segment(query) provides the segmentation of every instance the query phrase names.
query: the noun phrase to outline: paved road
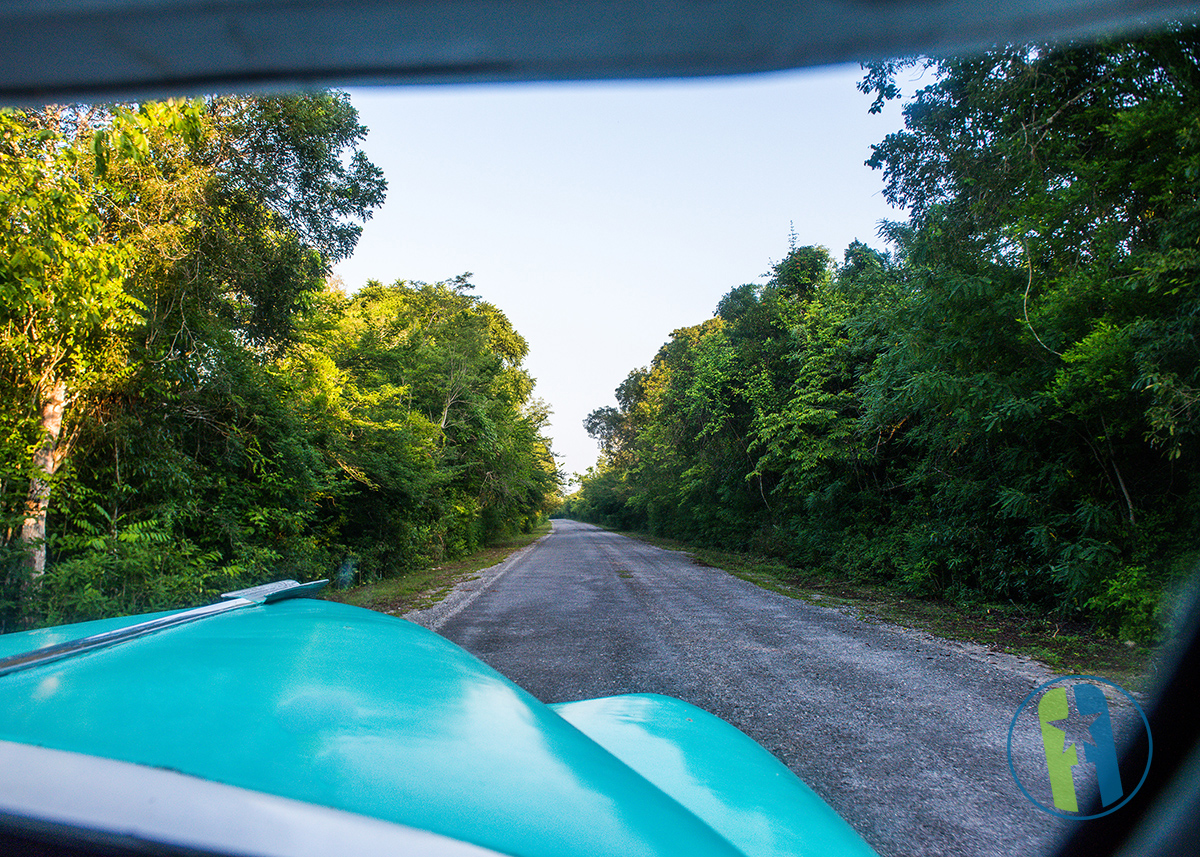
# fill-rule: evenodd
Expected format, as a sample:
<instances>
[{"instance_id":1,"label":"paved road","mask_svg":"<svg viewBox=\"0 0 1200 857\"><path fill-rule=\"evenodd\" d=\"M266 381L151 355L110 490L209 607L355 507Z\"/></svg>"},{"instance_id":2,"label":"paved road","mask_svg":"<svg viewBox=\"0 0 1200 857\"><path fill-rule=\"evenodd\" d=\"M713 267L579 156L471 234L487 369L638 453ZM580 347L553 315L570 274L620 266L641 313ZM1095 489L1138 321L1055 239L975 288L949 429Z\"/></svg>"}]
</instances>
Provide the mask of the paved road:
<instances>
[{"instance_id":1,"label":"paved road","mask_svg":"<svg viewBox=\"0 0 1200 857\"><path fill-rule=\"evenodd\" d=\"M781 759L851 823L881 855L1003 855L1048 853L1060 834L1059 822L1033 807L1016 788L1007 766L1006 743L1011 716L1030 690L1052 676L1035 663L888 625L859 620L843 610L818 606L763 590L719 570L698 565L685 554L663 550L580 523L555 520L552 534L459 590L431 611L409 615L462 645L544 701L555 702L633 692L657 692L683 698L737 725Z\"/></svg>"}]
</instances>

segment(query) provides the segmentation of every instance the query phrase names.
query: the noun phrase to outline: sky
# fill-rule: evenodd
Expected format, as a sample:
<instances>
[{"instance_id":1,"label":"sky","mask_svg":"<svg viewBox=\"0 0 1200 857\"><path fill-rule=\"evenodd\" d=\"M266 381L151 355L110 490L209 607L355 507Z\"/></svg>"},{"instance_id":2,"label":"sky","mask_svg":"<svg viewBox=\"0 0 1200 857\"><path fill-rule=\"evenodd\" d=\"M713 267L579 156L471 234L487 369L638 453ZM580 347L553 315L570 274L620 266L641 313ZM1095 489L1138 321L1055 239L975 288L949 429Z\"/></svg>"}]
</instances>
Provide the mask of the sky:
<instances>
[{"instance_id":1,"label":"sky","mask_svg":"<svg viewBox=\"0 0 1200 857\"><path fill-rule=\"evenodd\" d=\"M744 283L765 282L764 274L788 252L791 233L798 245L823 244L837 259L856 238L879 248L878 222L904 216L882 199L882 176L864 165L872 146L903 124L897 109L870 116L869 99L854 88L862 72L854 65L764 76L672 81L457 86L349 90L368 133L362 148L388 179L388 199L365 226L354 255L334 268L351 292L370 279L439 281L470 271L479 296L502 309L530 346L525 365L537 382L535 392L553 411L549 435L565 473L581 473L596 462L599 450L581 426L588 412L615 403L614 390L635 368L647 366L673 330L705 321L725 292Z\"/></svg>"}]
</instances>

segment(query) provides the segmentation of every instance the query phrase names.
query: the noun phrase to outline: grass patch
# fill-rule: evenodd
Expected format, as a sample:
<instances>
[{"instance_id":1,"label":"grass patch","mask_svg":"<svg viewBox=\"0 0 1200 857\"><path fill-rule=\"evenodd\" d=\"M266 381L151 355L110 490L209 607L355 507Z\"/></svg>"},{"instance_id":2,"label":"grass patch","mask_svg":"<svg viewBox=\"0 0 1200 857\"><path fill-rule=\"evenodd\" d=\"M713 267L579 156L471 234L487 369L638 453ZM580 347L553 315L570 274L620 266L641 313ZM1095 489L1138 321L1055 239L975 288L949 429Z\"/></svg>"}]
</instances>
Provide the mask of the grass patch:
<instances>
[{"instance_id":1,"label":"grass patch","mask_svg":"<svg viewBox=\"0 0 1200 857\"><path fill-rule=\"evenodd\" d=\"M343 590L326 590L326 599L394 615L400 615L413 609L426 609L441 601L460 583L474 578L483 570L501 562L514 552L549 533L551 524L547 522L529 534L522 534L494 542L473 555L431 568L413 571L377 582Z\"/></svg>"},{"instance_id":2,"label":"grass patch","mask_svg":"<svg viewBox=\"0 0 1200 857\"><path fill-rule=\"evenodd\" d=\"M1063 622L1015 605L969 604L916 599L891 587L804 573L779 560L694 546L675 540L634 532L621 533L659 547L689 553L698 565L719 568L766 589L815 604L851 609L858 617L923 630L945 639L974 642L996 650L1034 658L1060 674L1087 674L1107 678L1134 692L1145 692L1153 684L1155 647L1133 646L1098 633L1084 623Z\"/></svg>"}]
</instances>

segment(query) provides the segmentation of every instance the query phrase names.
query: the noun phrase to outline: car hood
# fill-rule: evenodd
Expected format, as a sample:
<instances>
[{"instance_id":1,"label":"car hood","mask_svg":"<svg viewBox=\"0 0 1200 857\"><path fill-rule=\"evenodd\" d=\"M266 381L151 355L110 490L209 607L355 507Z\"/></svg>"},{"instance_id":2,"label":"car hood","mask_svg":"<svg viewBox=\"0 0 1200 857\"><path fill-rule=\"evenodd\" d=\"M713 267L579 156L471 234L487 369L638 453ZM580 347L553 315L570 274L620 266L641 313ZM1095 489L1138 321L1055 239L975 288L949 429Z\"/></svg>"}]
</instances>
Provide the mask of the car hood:
<instances>
[{"instance_id":1,"label":"car hood","mask_svg":"<svg viewBox=\"0 0 1200 857\"><path fill-rule=\"evenodd\" d=\"M712 814L712 802L685 807L697 790L666 772L656 784L618 759L622 747L683 745L661 724L686 720L671 703L576 707L571 715L609 744L608 749L462 649L417 625L378 613L324 601L297 600L254 605L98 650L0 677L0 739L175 771L216 782L419 828L513 855L726 855L742 853L699 814ZM814 806L801 805L778 821L751 795L751 815L717 811L716 827L751 818L824 833L812 840L822 854L834 842L865 849L860 839L813 794ZM0 638L0 657L141 621L141 617L25 632ZM707 744L726 746L735 729L697 710L689 753L698 760ZM722 805L737 804L738 788L730 786Z\"/></svg>"}]
</instances>

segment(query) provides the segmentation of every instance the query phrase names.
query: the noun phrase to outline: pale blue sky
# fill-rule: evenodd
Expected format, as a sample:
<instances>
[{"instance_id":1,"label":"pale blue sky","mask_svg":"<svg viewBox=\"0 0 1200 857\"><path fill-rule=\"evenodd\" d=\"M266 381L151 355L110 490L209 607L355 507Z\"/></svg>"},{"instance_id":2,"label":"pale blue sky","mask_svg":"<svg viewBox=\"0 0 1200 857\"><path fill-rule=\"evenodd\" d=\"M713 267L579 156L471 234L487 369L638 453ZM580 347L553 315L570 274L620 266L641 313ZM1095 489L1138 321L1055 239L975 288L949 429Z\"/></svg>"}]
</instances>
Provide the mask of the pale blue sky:
<instances>
[{"instance_id":1,"label":"pale blue sky","mask_svg":"<svg viewBox=\"0 0 1200 857\"><path fill-rule=\"evenodd\" d=\"M478 294L503 309L531 346L526 365L538 382L535 394L548 402L554 413L550 433L568 475L594 464L598 451L580 425L591 409L614 403L613 391L632 369L647 365L674 329L708 319L721 296L740 283L754 282L787 252L792 225L800 244L825 244L837 258L854 238L878 247L877 222L901 216L881 198L882 176L864 166L870 146L902 124L897 110L871 117L867 97L856 91L857 65L778 75L679 81L373 89L351 90L352 99L370 133L364 148L389 181L388 201L366 226L354 256L335 269L352 291L369 279L436 281L471 270Z\"/></svg>"}]
</instances>

